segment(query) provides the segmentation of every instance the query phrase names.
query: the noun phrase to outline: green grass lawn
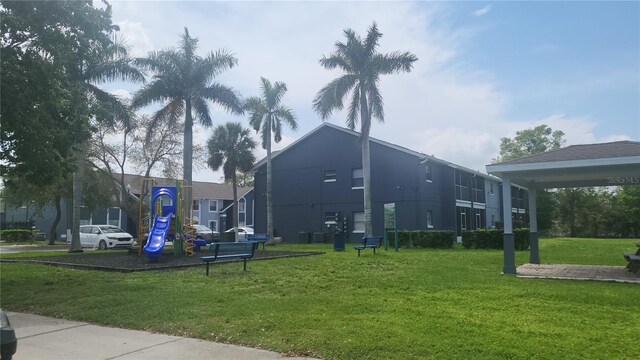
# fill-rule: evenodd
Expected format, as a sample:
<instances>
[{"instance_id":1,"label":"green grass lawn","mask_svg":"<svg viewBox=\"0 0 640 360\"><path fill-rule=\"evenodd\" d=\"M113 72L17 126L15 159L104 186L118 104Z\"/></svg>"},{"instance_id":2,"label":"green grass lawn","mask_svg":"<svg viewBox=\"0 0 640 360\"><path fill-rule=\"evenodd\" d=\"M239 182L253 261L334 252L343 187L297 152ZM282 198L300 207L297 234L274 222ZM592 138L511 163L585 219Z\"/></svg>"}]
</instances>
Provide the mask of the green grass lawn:
<instances>
[{"instance_id":1,"label":"green grass lawn","mask_svg":"<svg viewBox=\"0 0 640 360\"><path fill-rule=\"evenodd\" d=\"M381 251L374 256L369 250L358 258L353 248L341 253L332 252L330 245L290 245L277 247L295 250L325 250L326 255L248 262L248 272L243 273L241 263L213 266L212 276L205 277L203 268L168 271L121 273L69 269L42 265L0 263L0 302L2 309L29 312L134 329L141 329L263 348L291 354L316 356L329 359L496 358L522 359L535 358L596 358L609 359L632 358L637 351L640 289L639 285L585 281L522 279L501 275L503 253L496 250L419 250ZM545 239L540 241L542 263L567 263L624 265L623 251L635 251L635 240L569 239ZM528 252L517 252L517 264L528 262Z\"/></svg>"}]
</instances>

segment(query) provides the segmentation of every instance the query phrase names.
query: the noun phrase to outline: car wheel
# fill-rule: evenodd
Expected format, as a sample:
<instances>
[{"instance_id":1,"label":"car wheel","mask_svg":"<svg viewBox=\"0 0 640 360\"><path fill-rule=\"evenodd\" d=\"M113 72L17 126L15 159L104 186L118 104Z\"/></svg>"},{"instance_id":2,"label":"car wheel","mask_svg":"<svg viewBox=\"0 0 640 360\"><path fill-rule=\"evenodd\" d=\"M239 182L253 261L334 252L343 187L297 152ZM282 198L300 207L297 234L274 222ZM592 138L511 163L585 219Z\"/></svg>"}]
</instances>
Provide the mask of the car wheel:
<instances>
[{"instance_id":1,"label":"car wheel","mask_svg":"<svg viewBox=\"0 0 640 360\"><path fill-rule=\"evenodd\" d=\"M105 241L103 240L102 239L99 243L99 249L101 250L105 250L107 249L107 245Z\"/></svg>"}]
</instances>

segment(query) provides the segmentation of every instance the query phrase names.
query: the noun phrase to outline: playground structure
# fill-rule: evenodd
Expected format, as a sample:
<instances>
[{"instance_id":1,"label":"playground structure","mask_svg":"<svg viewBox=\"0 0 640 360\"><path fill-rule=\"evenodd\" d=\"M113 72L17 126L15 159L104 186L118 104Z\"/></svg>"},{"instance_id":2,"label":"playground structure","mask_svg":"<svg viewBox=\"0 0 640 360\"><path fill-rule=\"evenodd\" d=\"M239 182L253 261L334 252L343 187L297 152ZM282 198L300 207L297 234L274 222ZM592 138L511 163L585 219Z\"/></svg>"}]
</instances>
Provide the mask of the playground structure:
<instances>
[{"instance_id":1,"label":"playground structure","mask_svg":"<svg viewBox=\"0 0 640 360\"><path fill-rule=\"evenodd\" d=\"M142 183L142 188L140 194L138 230L138 256L144 252L150 261L157 261L160 257L167 241L172 241L175 256L190 256L195 254L201 247L206 245L206 240L196 239L193 224L193 211L191 205L193 201L192 187L183 180L177 180L175 186L156 186L155 179L145 178Z\"/></svg>"}]
</instances>

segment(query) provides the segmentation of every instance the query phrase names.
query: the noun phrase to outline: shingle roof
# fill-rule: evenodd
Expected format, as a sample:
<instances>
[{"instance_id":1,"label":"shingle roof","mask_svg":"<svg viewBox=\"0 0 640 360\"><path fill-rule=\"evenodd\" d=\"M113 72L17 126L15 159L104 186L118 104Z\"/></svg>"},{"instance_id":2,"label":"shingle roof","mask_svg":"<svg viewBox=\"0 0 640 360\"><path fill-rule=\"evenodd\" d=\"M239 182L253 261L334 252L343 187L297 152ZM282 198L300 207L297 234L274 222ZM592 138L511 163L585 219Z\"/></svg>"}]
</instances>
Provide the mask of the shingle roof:
<instances>
[{"instance_id":1,"label":"shingle roof","mask_svg":"<svg viewBox=\"0 0 640 360\"><path fill-rule=\"evenodd\" d=\"M524 164L563 161L586 160L640 156L640 142L628 141L619 141L615 142L592 144L573 145L567 147L504 162L498 164L502 165L513 164Z\"/></svg>"},{"instance_id":2,"label":"shingle roof","mask_svg":"<svg viewBox=\"0 0 640 360\"><path fill-rule=\"evenodd\" d=\"M225 184L206 182L192 181L194 199L200 199L204 198L222 200L233 200L233 190L231 184ZM143 176L130 174L125 174L125 184L130 185L132 194L141 192ZM176 186L176 180L172 179L153 177L158 185ZM238 187L237 191L239 198L245 195L253 189L252 187Z\"/></svg>"}]
</instances>

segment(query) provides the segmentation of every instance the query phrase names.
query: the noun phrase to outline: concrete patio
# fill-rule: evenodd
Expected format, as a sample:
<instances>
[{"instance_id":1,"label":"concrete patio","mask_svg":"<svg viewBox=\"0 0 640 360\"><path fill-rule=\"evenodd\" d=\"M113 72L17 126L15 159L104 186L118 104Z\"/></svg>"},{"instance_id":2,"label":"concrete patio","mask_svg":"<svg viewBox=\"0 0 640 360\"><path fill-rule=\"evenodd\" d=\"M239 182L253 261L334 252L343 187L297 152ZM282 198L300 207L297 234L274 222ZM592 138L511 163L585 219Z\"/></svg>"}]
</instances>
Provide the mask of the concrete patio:
<instances>
[{"instance_id":1,"label":"concrete patio","mask_svg":"<svg viewBox=\"0 0 640 360\"><path fill-rule=\"evenodd\" d=\"M640 275L629 272L624 266L609 266L587 265L553 264L528 264L520 265L517 269L517 277L528 278L543 278L558 279L581 280L609 281L640 284Z\"/></svg>"}]
</instances>

